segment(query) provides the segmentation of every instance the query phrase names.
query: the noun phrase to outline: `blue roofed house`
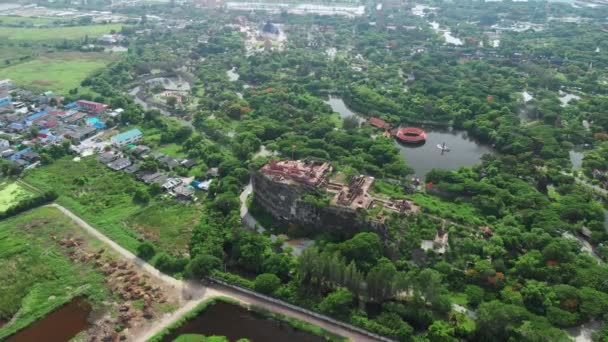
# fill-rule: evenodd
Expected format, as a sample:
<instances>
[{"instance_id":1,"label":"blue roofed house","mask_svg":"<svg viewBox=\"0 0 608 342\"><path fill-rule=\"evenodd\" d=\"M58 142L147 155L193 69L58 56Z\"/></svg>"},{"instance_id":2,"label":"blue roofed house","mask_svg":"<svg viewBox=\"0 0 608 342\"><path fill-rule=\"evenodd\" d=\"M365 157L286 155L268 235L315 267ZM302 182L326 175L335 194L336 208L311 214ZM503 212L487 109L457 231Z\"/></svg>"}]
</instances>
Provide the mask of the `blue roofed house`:
<instances>
[{"instance_id":1,"label":"blue roofed house","mask_svg":"<svg viewBox=\"0 0 608 342\"><path fill-rule=\"evenodd\" d=\"M6 108L10 107L12 103L12 99L10 95L6 92L0 92L0 108Z\"/></svg>"},{"instance_id":2,"label":"blue roofed house","mask_svg":"<svg viewBox=\"0 0 608 342\"><path fill-rule=\"evenodd\" d=\"M115 135L111 138L111 142L114 146L121 147L138 142L143 136L142 132L138 129L134 129Z\"/></svg>"},{"instance_id":3,"label":"blue roofed house","mask_svg":"<svg viewBox=\"0 0 608 342\"><path fill-rule=\"evenodd\" d=\"M87 119L86 122L87 126L93 127L96 129L101 130L106 128L106 126L105 122L100 121L98 118L94 117Z\"/></svg>"}]
</instances>

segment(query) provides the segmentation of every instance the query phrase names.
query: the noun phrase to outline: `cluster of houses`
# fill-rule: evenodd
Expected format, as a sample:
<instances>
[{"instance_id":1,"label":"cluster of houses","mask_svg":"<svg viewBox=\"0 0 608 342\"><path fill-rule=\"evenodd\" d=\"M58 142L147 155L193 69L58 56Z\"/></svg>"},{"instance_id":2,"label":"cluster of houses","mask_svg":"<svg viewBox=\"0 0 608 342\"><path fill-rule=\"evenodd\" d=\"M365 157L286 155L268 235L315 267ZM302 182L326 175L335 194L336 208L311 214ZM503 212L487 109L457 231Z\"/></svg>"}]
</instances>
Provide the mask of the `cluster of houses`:
<instances>
[{"instance_id":1,"label":"cluster of houses","mask_svg":"<svg viewBox=\"0 0 608 342\"><path fill-rule=\"evenodd\" d=\"M107 120L118 115L120 111L109 111L107 104L84 100L80 100L64 105L58 105L62 99L50 91L37 95L25 90L13 88L11 80L0 80L0 134L2 138L0 145L1 157L23 167L27 167L38 161L38 154L31 148L36 145L43 147L61 143L66 140L75 145L105 129Z\"/></svg>"},{"instance_id":2,"label":"cluster of houses","mask_svg":"<svg viewBox=\"0 0 608 342\"><path fill-rule=\"evenodd\" d=\"M171 157L159 152L152 151L148 146L142 145L137 145L143 137L142 132L138 129L134 129L112 136L110 140L115 149L103 153L97 160L105 165L109 168L115 171L120 171L132 174L139 180L147 184L157 184L170 195L178 199L191 201L196 200L195 195L195 189L208 190L212 181L212 177L217 176L217 169L211 169L208 173L209 179L205 181L197 181L190 177L175 177L170 175L170 171L174 170L179 167L187 169L190 169L196 165L195 161L191 159L183 159ZM144 162L150 159L155 160L162 170L151 171L142 168Z\"/></svg>"}]
</instances>

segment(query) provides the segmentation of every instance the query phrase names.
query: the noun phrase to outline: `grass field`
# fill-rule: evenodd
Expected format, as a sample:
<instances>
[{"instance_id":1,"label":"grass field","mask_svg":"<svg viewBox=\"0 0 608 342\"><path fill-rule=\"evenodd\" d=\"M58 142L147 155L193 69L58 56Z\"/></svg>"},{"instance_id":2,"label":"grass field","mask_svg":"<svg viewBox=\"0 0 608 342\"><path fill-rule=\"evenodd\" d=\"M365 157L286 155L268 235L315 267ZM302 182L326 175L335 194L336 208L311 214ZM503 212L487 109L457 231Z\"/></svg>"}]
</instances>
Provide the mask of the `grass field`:
<instances>
[{"instance_id":1,"label":"grass field","mask_svg":"<svg viewBox=\"0 0 608 342\"><path fill-rule=\"evenodd\" d=\"M0 25L13 25L17 24L22 25L47 25L52 24L56 22L61 22L66 21L60 18L42 18L34 17L12 16L0 16Z\"/></svg>"},{"instance_id":2,"label":"grass field","mask_svg":"<svg viewBox=\"0 0 608 342\"><path fill-rule=\"evenodd\" d=\"M200 209L193 205L187 205L176 202L172 200L151 204L126 220L127 225L140 232L147 238L157 242L157 246L163 250L179 253L187 250L191 235L192 228L198 223L200 215Z\"/></svg>"},{"instance_id":3,"label":"grass field","mask_svg":"<svg viewBox=\"0 0 608 342\"><path fill-rule=\"evenodd\" d=\"M122 27L122 24L110 24L106 25L94 25L78 26L62 27L40 28L1 27L0 28L0 38L17 41L57 41L81 39L87 36L94 39L104 34L109 34L112 30L116 31L120 31Z\"/></svg>"},{"instance_id":4,"label":"grass field","mask_svg":"<svg viewBox=\"0 0 608 342\"><path fill-rule=\"evenodd\" d=\"M111 62L113 57L105 54L77 54L63 54L40 57L34 60L0 69L0 78L8 78L13 80L17 85L30 88L41 91L46 90L52 90L61 94L66 94L69 90L78 86L80 82L93 72L105 66Z\"/></svg>"},{"instance_id":5,"label":"grass field","mask_svg":"<svg viewBox=\"0 0 608 342\"><path fill-rule=\"evenodd\" d=\"M416 194L406 196L416 204L423 208L427 212L442 217L448 218L457 222L474 226L479 226L487 224L481 220L475 208L469 203L457 203L450 201L443 200L437 197L422 193L416 193Z\"/></svg>"},{"instance_id":6,"label":"grass field","mask_svg":"<svg viewBox=\"0 0 608 342\"><path fill-rule=\"evenodd\" d=\"M99 303L108 297L104 283L104 276L85 265L76 265L61 253L59 245L52 240L52 236L62 237L66 234L79 237L82 231L60 212L55 208L42 207L0 222L0 319L8 320L14 316L15 320L0 329L0 340L46 315L75 297L83 295L94 304Z\"/></svg>"},{"instance_id":7,"label":"grass field","mask_svg":"<svg viewBox=\"0 0 608 342\"><path fill-rule=\"evenodd\" d=\"M179 158L181 158L186 157L186 153L184 153L181 146L177 144L173 143L162 146L162 147L156 149L160 152L172 157Z\"/></svg>"},{"instance_id":8,"label":"grass field","mask_svg":"<svg viewBox=\"0 0 608 342\"><path fill-rule=\"evenodd\" d=\"M34 195L32 192L16 183L12 182L2 182L0 185L0 212L3 212L20 201L28 198Z\"/></svg>"},{"instance_id":9,"label":"grass field","mask_svg":"<svg viewBox=\"0 0 608 342\"><path fill-rule=\"evenodd\" d=\"M30 170L24 178L26 182L44 190L55 190L59 195L58 202L72 211L127 249L135 251L141 238L145 237L170 251L176 252L187 246L190 236L189 229L194 225L197 212L196 207L179 204L172 199L155 198L147 205L135 204L132 199L136 189L147 189L147 185L134 179L133 175L112 171L96 161L94 157L87 157L76 163L69 158L61 159L50 165Z\"/></svg>"}]
</instances>

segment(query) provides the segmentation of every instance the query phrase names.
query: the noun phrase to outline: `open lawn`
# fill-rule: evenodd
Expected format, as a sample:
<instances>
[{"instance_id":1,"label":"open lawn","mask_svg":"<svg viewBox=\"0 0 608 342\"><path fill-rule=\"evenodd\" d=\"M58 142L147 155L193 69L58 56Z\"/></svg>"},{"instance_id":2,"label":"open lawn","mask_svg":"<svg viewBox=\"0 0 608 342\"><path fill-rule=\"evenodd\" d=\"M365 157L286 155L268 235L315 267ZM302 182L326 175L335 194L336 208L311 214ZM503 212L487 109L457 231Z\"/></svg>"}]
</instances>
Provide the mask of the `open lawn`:
<instances>
[{"instance_id":1,"label":"open lawn","mask_svg":"<svg viewBox=\"0 0 608 342\"><path fill-rule=\"evenodd\" d=\"M16 204L20 201L31 197L34 195L32 192L18 184L13 182L2 182L0 185L0 213L5 211Z\"/></svg>"},{"instance_id":2,"label":"open lawn","mask_svg":"<svg viewBox=\"0 0 608 342\"><path fill-rule=\"evenodd\" d=\"M135 204L132 199L136 189L148 190L148 186L126 173L112 171L95 160L96 156L92 156L75 163L70 157L63 158L49 165L28 171L25 177L26 182L44 190L54 189L59 195L57 202L66 207L127 249L135 251L144 236L169 251L182 252L181 248L186 248L190 237L190 228L194 225L197 212L194 206L182 205L170 198L164 199L156 197L147 205Z\"/></svg>"},{"instance_id":3,"label":"open lawn","mask_svg":"<svg viewBox=\"0 0 608 342\"><path fill-rule=\"evenodd\" d=\"M122 27L122 24L110 24L106 25L96 25L76 26L62 27L40 28L3 27L0 27L0 38L4 38L9 40L30 41L57 41L81 39L87 36L94 39L104 34L109 34L112 30L116 31L120 31Z\"/></svg>"},{"instance_id":4,"label":"open lawn","mask_svg":"<svg viewBox=\"0 0 608 342\"><path fill-rule=\"evenodd\" d=\"M0 329L0 340L35 321L77 296L86 296L94 306L104 300L108 295L104 283L104 276L86 265L73 263L61 252L59 244L53 241L51 237L76 236L83 233L74 223L55 208L42 207L0 222L0 319L5 320L16 318Z\"/></svg>"},{"instance_id":5,"label":"open lawn","mask_svg":"<svg viewBox=\"0 0 608 342\"><path fill-rule=\"evenodd\" d=\"M112 61L111 55L96 53L92 54L64 54L42 57L23 63L9 66L0 70L0 78L7 78L11 79L18 85L41 91L46 90L52 90L61 94L66 94L69 90L78 86L80 82L93 72L105 66Z\"/></svg>"},{"instance_id":6,"label":"open lawn","mask_svg":"<svg viewBox=\"0 0 608 342\"><path fill-rule=\"evenodd\" d=\"M443 200L437 197L422 193L417 193L415 194L406 196L416 204L420 206L424 211L437 216L447 218L460 223L475 226L485 225L486 223L481 220L479 215L476 211L475 207L469 203L458 203Z\"/></svg>"},{"instance_id":7,"label":"open lawn","mask_svg":"<svg viewBox=\"0 0 608 342\"><path fill-rule=\"evenodd\" d=\"M177 158L181 158L186 157L186 153L184 153L181 146L177 144L173 143L169 144L167 144L157 149L160 152L172 157Z\"/></svg>"},{"instance_id":8,"label":"open lawn","mask_svg":"<svg viewBox=\"0 0 608 342\"><path fill-rule=\"evenodd\" d=\"M157 242L157 245L160 249L177 253L187 251L192 229L198 223L200 216L200 209L194 205L187 205L168 199L167 201L151 204L134 215L127 220L127 225L140 232L147 238Z\"/></svg>"}]
</instances>

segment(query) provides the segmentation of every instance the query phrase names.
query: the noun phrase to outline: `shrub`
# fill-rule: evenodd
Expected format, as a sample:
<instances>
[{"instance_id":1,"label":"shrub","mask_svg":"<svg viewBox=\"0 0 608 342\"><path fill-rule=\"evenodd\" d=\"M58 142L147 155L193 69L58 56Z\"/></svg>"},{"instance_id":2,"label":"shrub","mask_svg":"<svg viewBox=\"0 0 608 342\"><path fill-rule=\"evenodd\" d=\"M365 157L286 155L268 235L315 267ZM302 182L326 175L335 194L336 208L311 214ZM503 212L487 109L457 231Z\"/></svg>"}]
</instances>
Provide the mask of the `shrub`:
<instances>
[{"instance_id":1,"label":"shrub","mask_svg":"<svg viewBox=\"0 0 608 342\"><path fill-rule=\"evenodd\" d=\"M162 272L169 274L173 274L183 272L188 261L184 258L171 256L163 252L157 258L154 266Z\"/></svg>"},{"instance_id":2,"label":"shrub","mask_svg":"<svg viewBox=\"0 0 608 342\"><path fill-rule=\"evenodd\" d=\"M214 256L206 254L201 254L191 259L186 268L186 272L190 278L202 278L209 275L214 270L220 268L221 264L221 260Z\"/></svg>"},{"instance_id":3,"label":"shrub","mask_svg":"<svg viewBox=\"0 0 608 342\"><path fill-rule=\"evenodd\" d=\"M258 292L266 294L271 294L277 290L281 284L280 279L276 275L268 273L264 273L257 276L254 283L254 289Z\"/></svg>"},{"instance_id":4,"label":"shrub","mask_svg":"<svg viewBox=\"0 0 608 342\"><path fill-rule=\"evenodd\" d=\"M145 260L150 260L156 253L155 249L152 243L148 241L146 241L142 243L137 247L137 256Z\"/></svg>"}]
</instances>

